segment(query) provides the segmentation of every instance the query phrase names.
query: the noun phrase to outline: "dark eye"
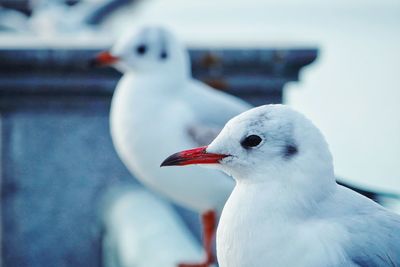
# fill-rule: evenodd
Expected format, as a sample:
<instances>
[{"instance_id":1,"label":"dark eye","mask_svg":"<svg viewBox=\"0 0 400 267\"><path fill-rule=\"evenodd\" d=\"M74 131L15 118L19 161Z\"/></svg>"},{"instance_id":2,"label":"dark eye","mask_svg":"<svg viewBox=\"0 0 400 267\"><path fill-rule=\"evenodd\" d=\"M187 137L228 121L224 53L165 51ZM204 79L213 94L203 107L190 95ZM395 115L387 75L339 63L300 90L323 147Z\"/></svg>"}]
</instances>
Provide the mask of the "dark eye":
<instances>
[{"instance_id":1,"label":"dark eye","mask_svg":"<svg viewBox=\"0 0 400 267\"><path fill-rule=\"evenodd\" d=\"M245 148L255 147L261 143L262 139L262 138L256 135L250 135L241 141L241 145Z\"/></svg>"},{"instance_id":2,"label":"dark eye","mask_svg":"<svg viewBox=\"0 0 400 267\"><path fill-rule=\"evenodd\" d=\"M163 59L167 59L168 55L166 51L162 51L160 55L160 58Z\"/></svg>"},{"instance_id":3,"label":"dark eye","mask_svg":"<svg viewBox=\"0 0 400 267\"><path fill-rule=\"evenodd\" d=\"M147 47L144 45L140 45L136 47L136 52L141 55L145 54L147 50Z\"/></svg>"}]
</instances>

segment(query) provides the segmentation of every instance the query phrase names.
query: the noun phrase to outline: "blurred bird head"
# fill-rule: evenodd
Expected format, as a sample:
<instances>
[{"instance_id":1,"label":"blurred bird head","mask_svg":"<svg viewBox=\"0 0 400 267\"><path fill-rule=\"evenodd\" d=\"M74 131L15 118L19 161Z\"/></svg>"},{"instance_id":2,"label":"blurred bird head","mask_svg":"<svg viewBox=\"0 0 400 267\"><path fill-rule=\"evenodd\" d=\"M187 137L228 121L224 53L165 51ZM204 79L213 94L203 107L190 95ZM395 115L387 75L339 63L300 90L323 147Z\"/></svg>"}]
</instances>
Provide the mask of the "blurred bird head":
<instances>
[{"instance_id":1,"label":"blurred bird head","mask_svg":"<svg viewBox=\"0 0 400 267\"><path fill-rule=\"evenodd\" d=\"M176 153L165 160L161 166L200 164L206 164L212 167L220 169L232 176L238 181L255 182L272 182L283 183L286 187L290 185L297 188L302 187L307 187L313 184L320 185L325 176L334 181L332 157L327 144L322 134L314 124L301 114L284 105L267 105L254 108L239 115L230 120L213 142L209 146Z\"/></svg>"},{"instance_id":2,"label":"blurred bird head","mask_svg":"<svg viewBox=\"0 0 400 267\"><path fill-rule=\"evenodd\" d=\"M178 74L189 75L190 69L190 65L188 53L172 33L164 28L154 26L142 28L139 32L123 35L121 39L117 41L110 51L105 51L100 53L91 61L91 65L98 66L106 66L111 65L123 72L138 72L142 74L164 74L169 75Z\"/></svg>"}]
</instances>

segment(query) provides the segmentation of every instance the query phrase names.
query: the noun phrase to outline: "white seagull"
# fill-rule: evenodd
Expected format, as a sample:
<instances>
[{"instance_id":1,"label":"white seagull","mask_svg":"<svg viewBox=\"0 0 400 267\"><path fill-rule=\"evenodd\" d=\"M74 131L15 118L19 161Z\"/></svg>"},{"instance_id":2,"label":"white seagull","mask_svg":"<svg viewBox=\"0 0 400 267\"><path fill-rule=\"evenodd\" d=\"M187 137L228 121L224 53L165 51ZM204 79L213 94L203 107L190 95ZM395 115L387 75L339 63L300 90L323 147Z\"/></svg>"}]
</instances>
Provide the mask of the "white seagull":
<instances>
[{"instance_id":1,"label":"white seagull","mask_svg":"<svg viewBox=\"0 0 400 267\"><path fill-rule=\"evenodd\" d=\"M231 267L300 266L304 267L337 266L400 266L400 216L390 212L375 202L355 192L336 183L331 153L321 132L303 115L283 105L267 105L250 110L230 120L215 140L208 146L176 153L163 162L162 166L177 165L204 164L221 169L236 179L236 185L223 210L217 232L217 256L221 267Z\"/></svg>"},{"instance_id":2,"label":"white seagull","mask_svg":"<svg viewBox=\"0 0 400 267\"><path fill-rule=\"evenodd\" d=\"M188 168L183 171L172 169L160 169L159 164L167 156L178 149L185 149L198 145L208 144L219 132L230 118L252 107L238 98L215 90L191 77L191 70L188 52L172 34L163 28L155 27L143 28L138 34L124 36L109 52L100 53L93 62L98 65L112 65L125 73L116 88L112 101L110 119L112 140L119 156L131 172L148 187L163 194L179 204L203 214L204 246L207 254L204 262L197 264L183 264L179 266L207 266L213 262L212 243L217 218L234 186L234 181L223 173L196 167Z\"/></svg>"}]
</instances>

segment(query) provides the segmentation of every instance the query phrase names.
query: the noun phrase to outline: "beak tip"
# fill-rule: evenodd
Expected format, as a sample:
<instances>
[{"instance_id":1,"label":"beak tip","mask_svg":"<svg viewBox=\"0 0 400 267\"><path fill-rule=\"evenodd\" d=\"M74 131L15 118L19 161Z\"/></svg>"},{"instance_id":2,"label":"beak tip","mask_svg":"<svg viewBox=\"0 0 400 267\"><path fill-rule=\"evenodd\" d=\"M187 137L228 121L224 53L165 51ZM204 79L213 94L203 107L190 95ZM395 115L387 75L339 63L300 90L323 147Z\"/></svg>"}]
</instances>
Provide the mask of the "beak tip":
<instances>
[{"instance_id":1,"label":"beak tip","mask_svg":"<svg viewBox=\"0 0 400 267\"><path fill-rule=\"evenodd\" d=\"M172 166L179 165L180 160L179 153L175 153L177 154L174 154L165 159L160 165L160 167Z\"/></svg>"},{"instance_id":2,"label":"beak tip","mask_svg":"<svg viewBox=\"0 0 400 267\"><path fill-rule=\"evenodd\" d=\"M88 65L88 66L92 68L95 67L103 67L111 65L117 62L119 59L118 57L111 54L111 53L107 51L103 51L98 54L93 58L89 60Z\"/></svg>"}]
</instances>

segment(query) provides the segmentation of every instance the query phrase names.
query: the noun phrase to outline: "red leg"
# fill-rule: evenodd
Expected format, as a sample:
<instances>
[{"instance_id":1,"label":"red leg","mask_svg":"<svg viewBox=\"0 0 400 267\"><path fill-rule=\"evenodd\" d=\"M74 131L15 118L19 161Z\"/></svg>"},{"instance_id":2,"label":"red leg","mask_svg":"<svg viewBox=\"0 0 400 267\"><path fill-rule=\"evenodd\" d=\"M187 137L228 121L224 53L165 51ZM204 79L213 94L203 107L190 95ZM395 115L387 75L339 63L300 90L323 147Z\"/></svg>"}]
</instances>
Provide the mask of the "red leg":
<instances>
[{"instance_id":1,"label":"red leg","mask_svg":"<svg viewBox=\"0 0 400 267\"><path fill-rule=\"evenodd\" d=\"M196 263L188 264L179 264L178 267L209 267L215 260L213 253L213 239L216 228L216 216L215 211L210 210L202 214L203 234L203 246L205 250L206 255L206 259L203 262L195 264Z\"/></svg>"}]
</instances>

